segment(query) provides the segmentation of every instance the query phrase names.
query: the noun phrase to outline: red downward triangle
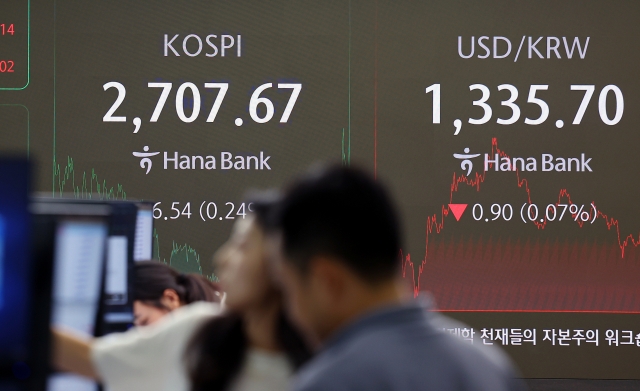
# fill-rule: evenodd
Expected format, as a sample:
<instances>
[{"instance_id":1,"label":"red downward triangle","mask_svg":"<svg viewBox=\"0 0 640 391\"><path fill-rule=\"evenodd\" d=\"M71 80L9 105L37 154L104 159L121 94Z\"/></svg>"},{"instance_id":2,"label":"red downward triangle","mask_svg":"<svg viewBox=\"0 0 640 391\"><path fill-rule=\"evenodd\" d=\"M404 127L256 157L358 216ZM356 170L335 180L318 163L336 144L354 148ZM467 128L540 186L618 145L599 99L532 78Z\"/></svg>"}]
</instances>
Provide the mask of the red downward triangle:
<instances>
[{"instance_id":1,"label":"red downward triangle","mask_svg":"<svg viewBox=\"0 0 640 391\"><path fill-rule=\"evenodd\" d=\"M449 207L457 221L459 221L464 212L465 211L468 204L449 204Z\"/></svg>"}]
</instances>

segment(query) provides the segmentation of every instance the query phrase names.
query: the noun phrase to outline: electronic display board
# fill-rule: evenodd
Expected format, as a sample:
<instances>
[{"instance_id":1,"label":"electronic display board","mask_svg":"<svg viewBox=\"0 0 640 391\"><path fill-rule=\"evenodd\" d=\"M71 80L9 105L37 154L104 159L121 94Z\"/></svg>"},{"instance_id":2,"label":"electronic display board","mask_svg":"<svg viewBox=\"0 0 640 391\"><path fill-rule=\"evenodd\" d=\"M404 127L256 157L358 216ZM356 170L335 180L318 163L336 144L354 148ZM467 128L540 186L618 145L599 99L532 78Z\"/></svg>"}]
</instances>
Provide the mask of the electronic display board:
<instances>
[{"instance_id":1,"label":"electronic display board","mask_svg":"<svg viewBox=\"0 0 640 391\"><path fill-rule=\"evenodd\" d=\"M248 189L277 187L319 160L364 166L390 186L404 218L405 241L399 257L405 279L415 294L431 291L440 309L471 327L448 330L470 343L502 346L516 361L527 378L640 379L640 347L640 208L636 207L640 81L637 76L640 3L633 1L382 1L133 1L7 0L0 5L0 129L4 150L25 150L39 162L37 190L86 198L154 200L154 257L186 271L196 271L215 278L210 256L229 235L231 225L251 210L242 197Z\"/></svg>"}]
</instances>

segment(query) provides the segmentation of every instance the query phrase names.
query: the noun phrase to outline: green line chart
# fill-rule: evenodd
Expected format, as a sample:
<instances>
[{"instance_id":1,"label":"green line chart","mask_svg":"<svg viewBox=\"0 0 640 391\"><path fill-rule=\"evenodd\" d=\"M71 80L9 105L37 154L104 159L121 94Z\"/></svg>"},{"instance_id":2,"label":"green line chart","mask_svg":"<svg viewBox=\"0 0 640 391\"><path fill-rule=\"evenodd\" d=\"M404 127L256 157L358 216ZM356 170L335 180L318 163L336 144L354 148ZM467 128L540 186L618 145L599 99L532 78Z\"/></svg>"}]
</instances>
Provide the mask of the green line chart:
<instances>
[{"instance_id":1,"label":"green line chart","mask_svg":"<svg viewBox=\"0 0 640 391\"><path fill-rule=\"evenodd\" d=\"M153 259L154 259L169 265L184 273L190 273L203 274L201 263L200 256L196 250L186 243L181 245L177 244L173 241L168 263L166 258L162 258L160 254L160 241L156 230L154 228L153 239ZM213 281L218 281L218 279L213 272L211 275L207 275L206 277Z\"/></svg>"},{"instance_id":2,"label":"green line chart","mask_svg":"<svg viewBox=\"0 0 640 391\"><path fill-rule=\"evenodd\" d=\"M54 184L53 195L61 197L67 193L72 194L75 198L86 199L113 200L126 200L127 196L121 184L109 187L106 180L99 178L93 168L88 176L84 170L76 182L76 172L74 160L68 156L65 165L61 167L54 159L54 168L53 172L54 178L53 182Z\"/></svg>"}]
</instances>

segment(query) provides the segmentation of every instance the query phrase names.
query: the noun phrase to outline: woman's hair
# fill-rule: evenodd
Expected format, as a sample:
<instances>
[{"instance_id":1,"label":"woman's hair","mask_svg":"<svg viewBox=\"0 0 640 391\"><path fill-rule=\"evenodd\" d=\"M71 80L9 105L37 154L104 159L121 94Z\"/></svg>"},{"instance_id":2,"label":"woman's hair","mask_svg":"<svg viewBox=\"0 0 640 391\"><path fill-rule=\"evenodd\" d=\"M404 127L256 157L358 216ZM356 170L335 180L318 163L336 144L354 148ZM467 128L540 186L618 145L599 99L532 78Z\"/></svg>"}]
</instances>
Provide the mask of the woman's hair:
<instances>
[{"instance_id":1,"label":"woman's hair","mask_svg":"<svg viewBox=\"0 0 640 391\"><path fill-rule=\"evenodd\" d=\"M245 334L244 323L241 315L236 313L229 313L211 319L203 325L190 341L186 351L185 358L191 383L191 391L222 391L227 390L231 382L241 369L248 345L247 338ZM293 325L284 312L279 312L276 328L276 341L295 369L303 365L311 356L311 351L301 334Z\"/></svg>"},{"instance_id":2,"label":"woman's hair","mask_svg":"<svg viewBox=\"0 0 640 391\"><path fill-rule=\"evenodd\" d=\"M183 274L170 266L156 261L143 261L135 263L133 280L134 290L134 300L138 300L158 308L165 308L161 302L161 299L166 289L173 289L177 294L182 304L189 304L197 301L220 302L221 297L219 290L216 284L204 277L195 273Z\"/></svg>"},{"instance_id":3,"label":"woman's hair","mask_svg":"<svg viewBox=\"0 0 640 391\"><path fill-rule=\"evenodd\" d=\"M241 369L248 346L248 342L241 314L231 312L208 320L192 338L186 351L185 358L192 386L192 391L222 391L227 390L231 382ZM300 332L294 326L283 310L279 311L276 327L276 341L279 347L285 354L296 370L311 357L311 351ZM273 229L272 213L278 198L272 193L266 193L254 198L251 207L255 220L266 233Z\"/></svg>"}]
</instances>

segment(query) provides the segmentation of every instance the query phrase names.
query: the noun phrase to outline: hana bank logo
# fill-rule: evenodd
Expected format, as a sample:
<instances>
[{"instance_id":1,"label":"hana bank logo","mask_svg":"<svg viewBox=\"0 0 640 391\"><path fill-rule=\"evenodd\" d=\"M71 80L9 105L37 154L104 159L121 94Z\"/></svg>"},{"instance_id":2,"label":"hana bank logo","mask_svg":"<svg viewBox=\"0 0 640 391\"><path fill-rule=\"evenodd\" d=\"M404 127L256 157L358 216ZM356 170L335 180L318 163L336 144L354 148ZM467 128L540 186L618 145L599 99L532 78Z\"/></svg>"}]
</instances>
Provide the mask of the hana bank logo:
<instances>
[{"instance_id":1,"label":"hana bank logo","mask_svg":"<svg viewBox=\"0 0 640 391\"><path fill-rule=\"evenodd\" d=\"M466 170L466 175L469 176L473 168L473 163L470 159L476 158L477 157L481 155L479 154L470 154L470 148L466 147L465 149L464 147L464 154L453 153L454 158L462 160L461 162L461 166L462 170Z\"/></svg>"},{"instance_id":2,"label":"hana bank logo","mask_svg":"<svg viewBox=\"0 0 640 391\"><path fill-rule=\"evenodd\" d=\"M144 149L143 147L144 152L132 152L133 156L141 158L140 165L141 168L146 169L146 173L147 175L150 171L152 167L152 159L151 161L150 157L158 155L160 152L147 152L149 151L149 147L144 145Z\"/></svg>"}]
</instances>

